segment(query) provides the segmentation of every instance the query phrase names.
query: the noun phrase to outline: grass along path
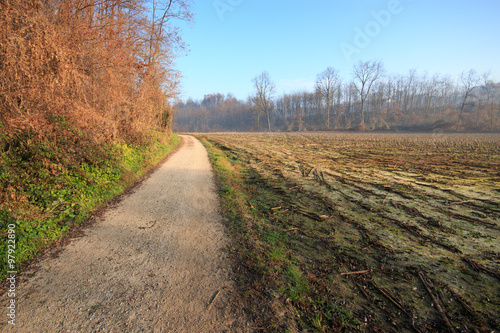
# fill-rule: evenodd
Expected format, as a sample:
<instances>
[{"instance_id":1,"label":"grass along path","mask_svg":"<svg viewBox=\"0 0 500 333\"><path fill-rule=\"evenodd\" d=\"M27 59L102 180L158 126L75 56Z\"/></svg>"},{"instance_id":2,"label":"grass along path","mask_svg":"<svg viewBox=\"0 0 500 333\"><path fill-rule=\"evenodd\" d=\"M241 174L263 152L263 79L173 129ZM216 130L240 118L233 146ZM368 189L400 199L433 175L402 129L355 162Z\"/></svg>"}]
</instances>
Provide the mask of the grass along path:
<instances>
[{"instance_id":1,"label":"grass along path","mask_svg":"<svg viewBox=\"0 0 500 333\"><path fill-rule=\"evenodd\" d=\"M13 149L10 154L2 153L0 179L3 200L0 204L0 229L2 241L0 245L0 277L4 279L7 271L20 271L24 262L31 260L46 247L61 239L70 229L86 220L99 208L124 191L168 155L179 144L180 138L175 134L168 138L163 134L157 134L149 144L135 146L123 144L105 147L99 152L86 152L87 156L62 150L56 146L39 146L33 145L25 149L24 155L18 154ZM16 240L15 259L16 269L10 269L8 264L7 249L8 224L14 224Z\"/></svg>"},{"instance_id":2,"label":"grass along path","mask_svg":"<svg viewBox=\"0 0 500 333\"><path fill-rule=\"evenodd\" d=\"M16 326L7 324L8 316L0 316L0 331L5 332L200 332L250 332L234 288L231 263L224 252L227 242L218 208L218 201L212 171L205 148L199 141L190 136L182 136L182 142L177 150L146 179L114 205L108 207L90 228L85 229L85 236L73 240L66 246L43 257L37 264L27 269L16 288Z\"/></svg>"}]
</instances>

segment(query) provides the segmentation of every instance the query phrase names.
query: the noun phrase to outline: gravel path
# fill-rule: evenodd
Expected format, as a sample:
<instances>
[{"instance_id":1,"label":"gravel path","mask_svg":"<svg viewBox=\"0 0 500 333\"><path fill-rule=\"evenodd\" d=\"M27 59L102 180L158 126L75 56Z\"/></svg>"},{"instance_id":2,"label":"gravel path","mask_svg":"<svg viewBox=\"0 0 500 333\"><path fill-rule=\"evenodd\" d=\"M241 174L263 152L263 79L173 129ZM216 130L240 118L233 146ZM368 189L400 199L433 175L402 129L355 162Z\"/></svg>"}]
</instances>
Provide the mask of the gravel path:
<instances>
[{"instance_id":1,"label":"gravel path","mask_svg":"<svg viewBox=\"0 0 500 333\"><path fill-rule=\"evenodd\" d=\"M17 287L16 326L8 325L5 313L0 318L0 330L11 332L251 332L236 298L234 283L231 279L231 263L222 250L227 243L218 209L218 201L213 177L206 150L198 140L190 136L182 136L181 147L154 173L116 206L107 210L93 226L85 230L85 236L74 240L61 250L45 256L37 265L23 273L24 278Z\"/></svg>"}]
</instances>

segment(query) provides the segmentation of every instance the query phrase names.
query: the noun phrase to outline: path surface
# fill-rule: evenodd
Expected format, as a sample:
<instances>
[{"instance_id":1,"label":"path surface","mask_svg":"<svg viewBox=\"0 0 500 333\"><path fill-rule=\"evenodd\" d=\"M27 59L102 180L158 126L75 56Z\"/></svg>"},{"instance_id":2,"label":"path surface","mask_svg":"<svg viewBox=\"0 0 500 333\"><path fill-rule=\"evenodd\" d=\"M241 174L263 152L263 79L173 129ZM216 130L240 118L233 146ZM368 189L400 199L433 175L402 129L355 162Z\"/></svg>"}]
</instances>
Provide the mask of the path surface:
<instances>
[{"instance_id":1,"label":"path surface","mask_svg":"<svg viewBox=\"0 0 500 333\"><path fill-rule=\"evenodd\" d=\"M190 136L183 136L182 146L154 173L115 207L107 210L100 220L85 232L86 236L74 240L57 255L47 256L34 268L24 273L28 278L18 284L16 328L6 324L6 314L0 316L0 331L23 332L243 332L250 331L235 298L234 283L231 279L231 264L222 249L227 243L218 209L218 202L212 173L206 150L198 140ZM210 308L211 300L220 291Z\"/></svg>"}]
</instances>

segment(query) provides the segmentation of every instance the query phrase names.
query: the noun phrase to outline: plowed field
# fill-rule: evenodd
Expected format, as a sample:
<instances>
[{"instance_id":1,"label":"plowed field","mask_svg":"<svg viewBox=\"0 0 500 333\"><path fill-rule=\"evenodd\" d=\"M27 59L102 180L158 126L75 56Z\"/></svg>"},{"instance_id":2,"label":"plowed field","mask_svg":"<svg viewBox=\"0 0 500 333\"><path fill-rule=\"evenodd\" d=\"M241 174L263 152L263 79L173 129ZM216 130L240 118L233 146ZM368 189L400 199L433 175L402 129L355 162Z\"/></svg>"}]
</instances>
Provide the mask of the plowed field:
<instances>
[{"instance_id":1,"label":"plowed field","mask_svg":"<svg viewBox=\"0 0 500 333\"><path fill-rule=\"evenodd\" d=\"M265 257L268 276L274 274L279 290L271 293L287 312L275 315L274 325L294 329L314 329L318 331L332 331L357 329L370 331L465 332L489 332L500 329L500 135L444 134L389 134L353 133L261 134L211 134L202 136L235 161L245 170L246 183L259 182L268 189L266 198L253 197L248 203L250 210L259 210L265 215L267 235L259 241L273 243ZM269 239L269 233L277 236Z\"/></svg>"}]
</instances>

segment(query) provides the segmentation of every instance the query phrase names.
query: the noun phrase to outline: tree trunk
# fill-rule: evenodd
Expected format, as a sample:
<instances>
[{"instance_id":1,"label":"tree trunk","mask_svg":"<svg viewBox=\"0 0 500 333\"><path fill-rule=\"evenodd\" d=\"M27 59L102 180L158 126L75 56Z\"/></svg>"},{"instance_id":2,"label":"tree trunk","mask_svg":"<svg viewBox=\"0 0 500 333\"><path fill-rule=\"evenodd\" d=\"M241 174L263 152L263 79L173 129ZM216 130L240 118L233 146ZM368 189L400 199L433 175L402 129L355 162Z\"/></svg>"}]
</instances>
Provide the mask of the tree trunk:
<instances>
[{"instance_id":1,"label":"tree trunk","mask_svg":"<svg viewBox=\"0 0 500 333\"><path fill-rule=\"evenodd\" d=\"M270 113L268 110L267 115L267 117L269 132L271 132L270 117Z\"/></svg>"}]
</instances>

